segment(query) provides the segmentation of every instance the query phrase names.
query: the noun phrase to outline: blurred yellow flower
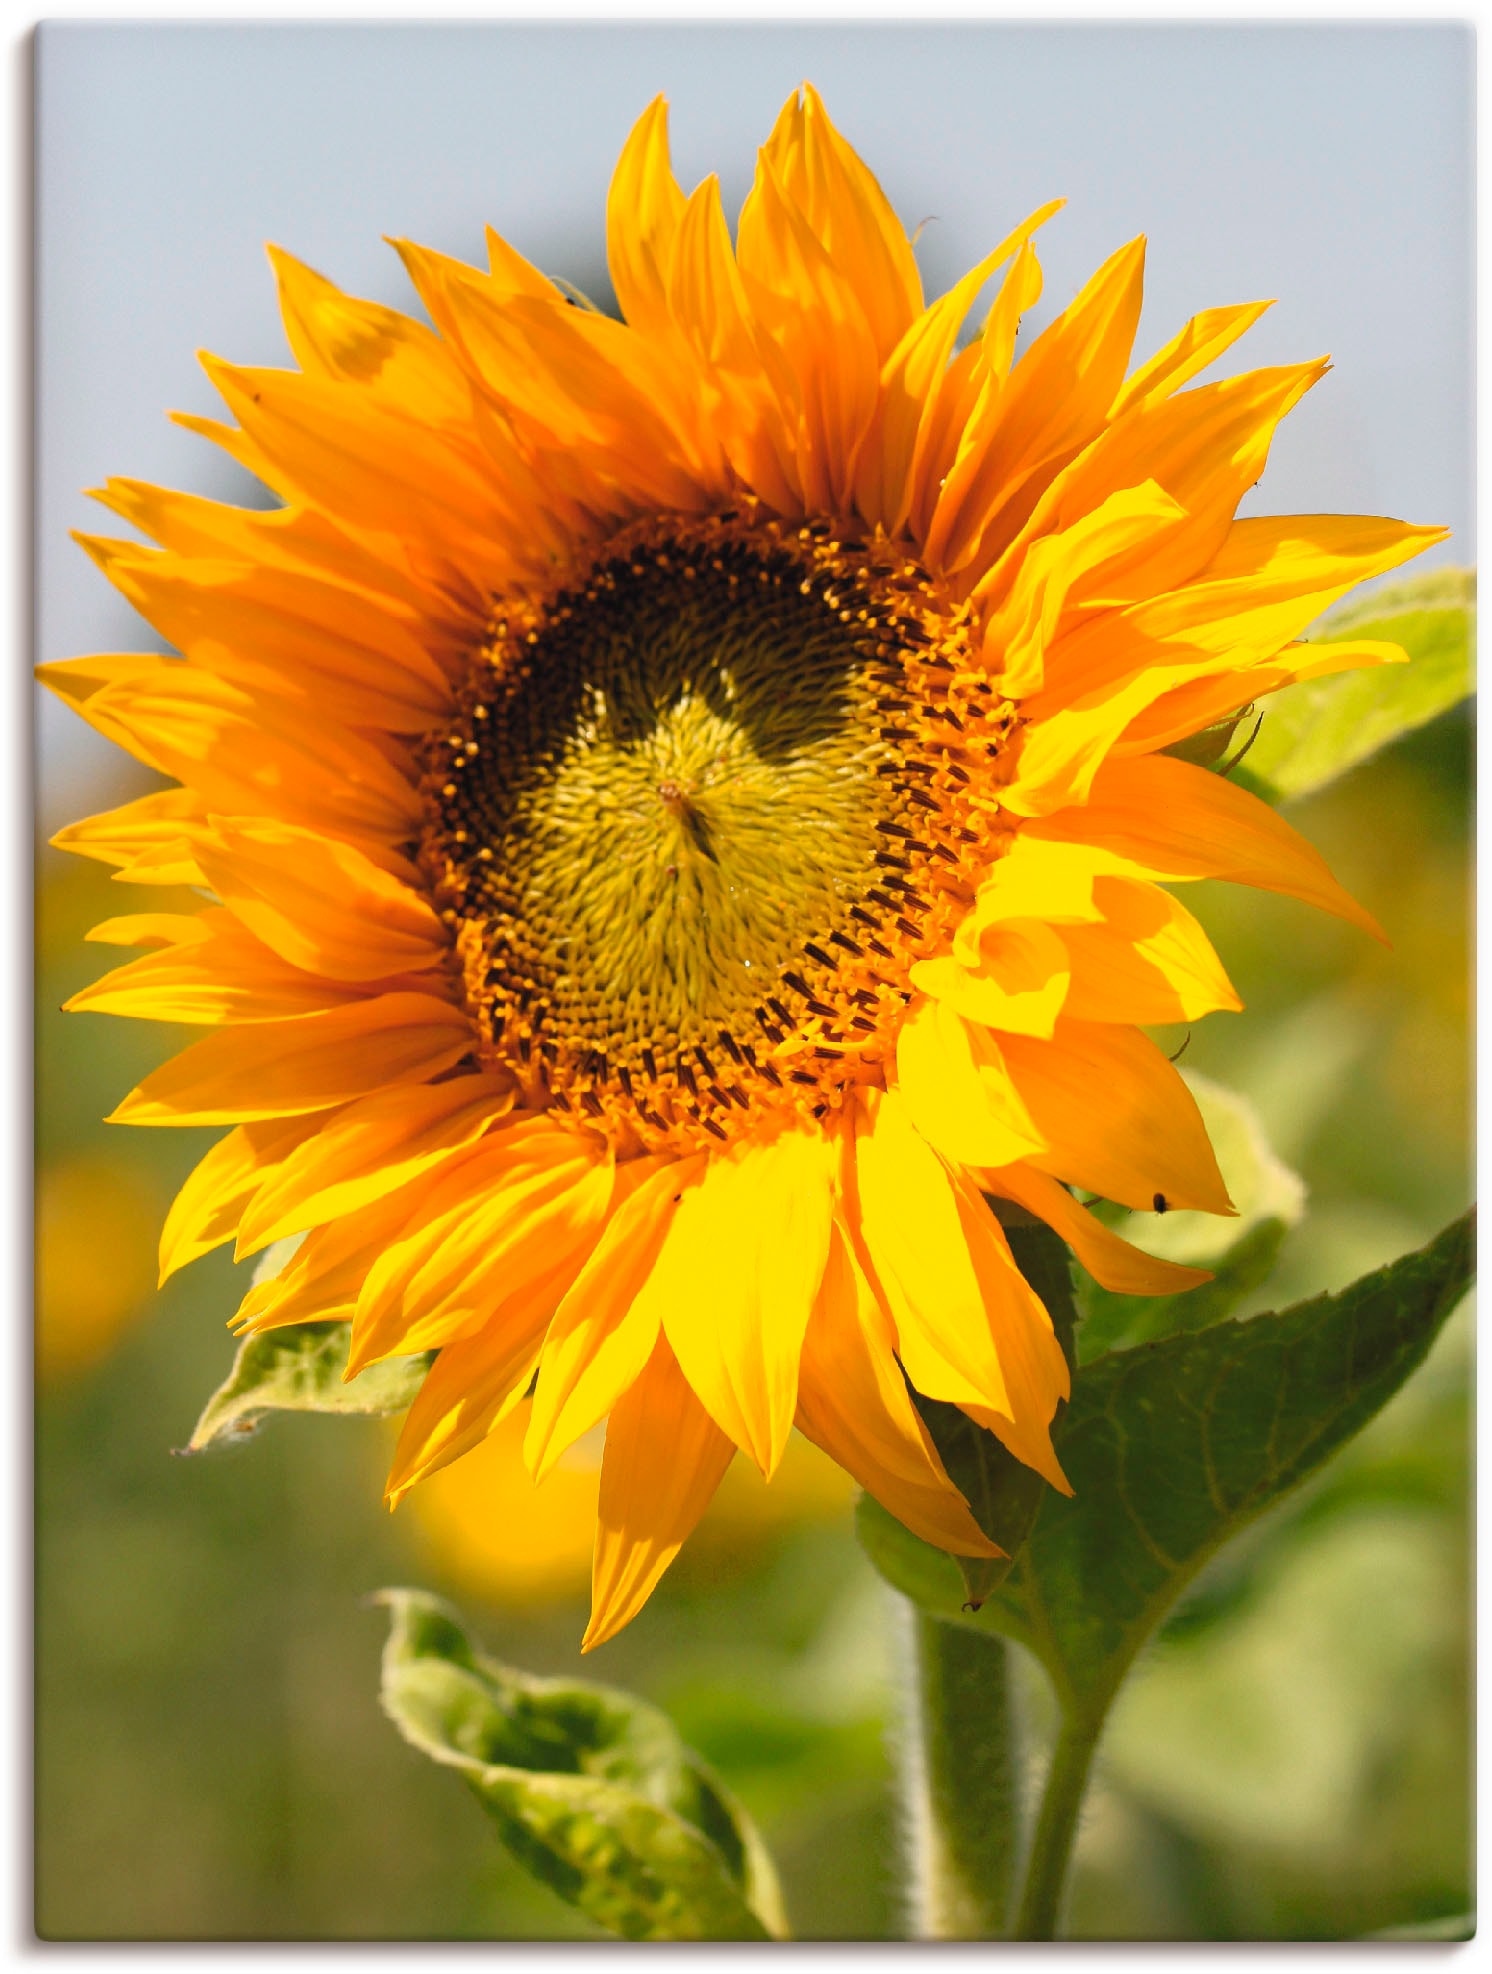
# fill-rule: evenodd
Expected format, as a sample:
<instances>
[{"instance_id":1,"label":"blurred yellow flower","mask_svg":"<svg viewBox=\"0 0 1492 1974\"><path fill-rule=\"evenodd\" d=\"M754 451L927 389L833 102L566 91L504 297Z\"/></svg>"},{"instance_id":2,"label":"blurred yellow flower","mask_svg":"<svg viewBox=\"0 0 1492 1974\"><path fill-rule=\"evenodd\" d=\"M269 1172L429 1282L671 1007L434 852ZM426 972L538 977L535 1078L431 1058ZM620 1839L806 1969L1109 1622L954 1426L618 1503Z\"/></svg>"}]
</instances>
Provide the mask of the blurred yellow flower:
<instances>
[{"instance_id":1,"label":"blurred yellow flower","mask_svg":"<svg viewBox=\"0 0 1492 1974\"><path fill-rule=\"evenodd\" d=\"M542 1482L535 1486L522 1457L529 1409L522 1406L502 1420L467 1457L438 1471L411 1496L418 1520L445 1573L463 1589L508 1607L527 1607L561 1601L578 1594L591 1577L604 1432L597 1428L570 1447ZM695 1534L694 1547L738 1561L779 1530L802 1523L846 1517L855 1491L849 1475L795 1434L770 1483L752 1466L733 1463Z\"/></svg>"},{"instance_id":2,"label":"blurred yellow flower","mask_svg":"<svg viewBox=\"0 0 1492 1974\"><path fill-rule=\"evenodd\" d=\"M906 1387L957 1405L1061 1489L1049 1428L1069 1377L1050 1323L980 1194L1000 1194L1052 1224L1108 1287L1162 1293L1200 1277L1131 1249L1075 1202L1069 1184L1139 1208L1230 1209L1195 1103L1143 1027L1240 1005L1199 924L1161 884L1217 875L1286 892L1370 926L1304 841L1248 794L1163 750L1296 678L1401 656L1391 646L1296 643L1327 603L1438 539L1441 531L1357 516L1235 520L1280 420L1325 371L1318 360L1182 389L1258 319L1263 303L1206 310L1126 379L1140 311L1144 241L1124 245L1014 363L1017 328L1042 288L1032 238L1058 207L1043 206L929 307L906 231L811 89L784 106L731 241L713 177L686 196L672 176L661 100L639 120L613 177L606 227L621 322L577 305L495 234L486 273L406 243L399 247L436 333L274 254L295 371L207 365L237 425L187 418L282 497L269 514L114 480L100 498L155 541L88 540L107 576L184 655L82 657L43 675L100 730L179 783L60 835L134 883L198 885L215 903L110 920L94 937L153 949L70 1004L218 1028L131 1092L118 1121L234 1126L188 1181L164 1230L167 1271L235 1235L241 1254L309 1229L293 1261L245 1299L242 1328L351 1317L352 1371L392 1354L439 1350L397 1445L390 1499L481 1445L534 1388L524 1459L539 1478L606 1417L589 1646L629 1620L699 1519L738 1448L771 1476L796 1425L915 1531L955 1553L993 1551L945 1472ZM983 330L958 351L965 316L1003 269Z\"/></svg>"},{"instance_id":3,"label":"blurred yellow flower","mask_svg":"<svg viewBox=\"0 0 1492 1974\"><path fill-rule=\"evenodd\" d=\"M77 1153L42 1168L38 1178L37 1219L36 1349L38 1374L43 1381L59 1380L86 1370L111 1349L127 1326L144 1311L155 1284L153 1225L160 1206L157 1189L102 1153Z\"/></svg>"}]
</instances>

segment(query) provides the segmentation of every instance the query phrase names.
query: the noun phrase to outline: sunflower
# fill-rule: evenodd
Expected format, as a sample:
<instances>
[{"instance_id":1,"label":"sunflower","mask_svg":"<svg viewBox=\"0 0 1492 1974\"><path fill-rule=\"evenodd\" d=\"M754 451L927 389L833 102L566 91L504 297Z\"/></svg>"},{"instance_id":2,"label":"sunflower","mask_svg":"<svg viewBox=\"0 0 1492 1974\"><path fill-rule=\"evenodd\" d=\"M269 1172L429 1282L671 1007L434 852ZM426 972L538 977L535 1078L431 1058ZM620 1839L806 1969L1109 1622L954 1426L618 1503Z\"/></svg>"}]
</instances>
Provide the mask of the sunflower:
<instances>
[{"instance_id":1,"label":"sunflower","mask_svg":"<svg viewBox=\"0 0 1492 1974\"><path fill-rule=\"evenodd\" d=\"M877 183L807 88L777 118L732 243L713 176L686 197L672 175L661 99L628 138L607 201L607 249L621 320L584 305L492 233L488 272L397 242L433 328L360 299L273 250L294 370L205 363L235 422L184 418L279 496L267 513L112 479L98 498L153 542L81 538L110 580L179 654L81 657L42 674L96 729L173 782L56 838L135 884L193 887L191 909L111 918L92 937L147 949L68 1004L211 1029L124 1098L116 1122L232 1126L190 1176L165 1222L162 1274L233 1238L241 1256L299 1234L293 1257L242 1301L238 1329L351 1319L350 1376L391 1355L437 1352L396 1444L389 1501L478 1445L527 1399L526 1462L537 1479L605 1418L589 1647L641 1608L739 1449L770 1477L796 1424L909 1528L953 1554L997 1554L948 1477L908 1390L955 1404L1062 1491L1049 1426L1070 1385L1062 1351L985 1195L1048 1223L1107 1288L1156 1294L1201 1278L1125 1245L1077 1199L1231 1211L1197 1106L1145 1028L1241 1005L1201 927L1164 885L1215 876L1288 893L1374 931L1306 842L1250 794L1167 750L1291 681L1403 656L1394 647L1297 642L1324 606L1444 533L1367 517L1233 518L1283 416L1325 372L1319 360L1187 387L1267 306L1208 309L1130 374L1145 242L1124 245L1014 362L1018 325L1042 289L1033 239L1061 202L1036 211L930 306L909 241ZM958 342L977 297L1000 277L981 329Z\"/></svg>"}]
</instances>

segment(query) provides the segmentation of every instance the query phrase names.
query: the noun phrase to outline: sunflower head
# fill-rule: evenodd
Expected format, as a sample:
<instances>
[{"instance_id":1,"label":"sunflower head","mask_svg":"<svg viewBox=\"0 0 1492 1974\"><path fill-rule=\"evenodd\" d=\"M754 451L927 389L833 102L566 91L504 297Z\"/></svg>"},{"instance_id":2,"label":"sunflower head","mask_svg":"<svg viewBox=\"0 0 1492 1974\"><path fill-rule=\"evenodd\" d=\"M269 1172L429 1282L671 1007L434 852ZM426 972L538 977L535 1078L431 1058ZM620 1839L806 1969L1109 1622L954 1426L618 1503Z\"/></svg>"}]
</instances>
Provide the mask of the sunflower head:
<instances>
[{"instance_id":1,"label":"sunflower head","mask_svg":"<svg viewBox=\"0 0 1492 1974\"><path fill-rule=\"evenodd\" d=\"M607 203L608 252L621 320L578 306L495 234L486 271L400 244L430 326L351 296L275 251L294 369L209 368L235 423L186 420L261 478L280 504L260 513L119 480L98 496L156 545L90 537L83 545L179 655L86 657L43 669L47 682L167 784L57 839L135 884L192 888L187 907L109 920L94 937L149 948L70 1005L203 1025L208 1033L124 1098L120 1121L231 1126L185 1184L162 1235L163 1272L231 1239L242 1256L299 1234L293 1258L244 1298L240 1329L350 1319L350 1376L387 1356L438 1352L403 1427L388 1488L394 1500L526 1407L525 1456L536 1477L605 1419L590 1645L636 1613L740 1450L770 1476L796 1424L916 1533L957 1554L994 1552L942 1465L914 1398L951 1402L1059 1489L1050 1428L1069 1376L1046 1311L1015 1265L990 1197L1049 1223L1108 1288L1155 1294L1199 1278L1121 1243L1078 1199L1231 1210L1194 1101L1145 1028L1240 1005L1199 924L1166 886L1214 875L1290 893L1373 929L1304 842L1248 794L1166 750L1296 679L1401 653L1298 639L1324 606L1441 534L1368 517L1235 518L1282 417L1323 372L1318 361L1195 384L1264 306L1210 308L1135 368L1144 242L1122 246L1016 360L1017 330L1041 291L1034 213L929 305L908 235L810 88L784 106L732 238L713 177L686 196L671 174L661 100L628 139Z\"/></svg>"}]
</instances>

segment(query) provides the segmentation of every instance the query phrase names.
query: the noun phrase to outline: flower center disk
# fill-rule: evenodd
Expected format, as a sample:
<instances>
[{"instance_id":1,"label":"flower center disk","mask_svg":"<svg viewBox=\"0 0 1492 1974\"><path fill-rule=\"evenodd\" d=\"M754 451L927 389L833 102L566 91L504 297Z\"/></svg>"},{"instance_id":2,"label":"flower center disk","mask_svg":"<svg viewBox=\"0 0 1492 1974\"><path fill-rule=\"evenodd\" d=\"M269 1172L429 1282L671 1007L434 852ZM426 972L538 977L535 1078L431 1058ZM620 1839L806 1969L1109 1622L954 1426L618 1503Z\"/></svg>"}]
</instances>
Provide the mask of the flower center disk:
<instances>
[{"instance_id":1,"label":"flower center disk","mask_svg":"<svg viewBox=\"0 0 1492 1974\"><path fill-rule=\"evenodd\" d=\"M555 1102L629 1150L725 1140L762 1109L823 1109L878 1069L906 1000L908 967L933 948L967 887L957 881L980 834L962 813L964 723L941 710L966 659L963 616L895 544L840 542L826 528L794 528L748 515L646 522L615 538L541 604L507 612L473 660L456 723L432 741L424 784L428 820L421 848L462 963L467 999L492 1059L514 1071L531 1103Z\"/></svg>"}]
</instances>

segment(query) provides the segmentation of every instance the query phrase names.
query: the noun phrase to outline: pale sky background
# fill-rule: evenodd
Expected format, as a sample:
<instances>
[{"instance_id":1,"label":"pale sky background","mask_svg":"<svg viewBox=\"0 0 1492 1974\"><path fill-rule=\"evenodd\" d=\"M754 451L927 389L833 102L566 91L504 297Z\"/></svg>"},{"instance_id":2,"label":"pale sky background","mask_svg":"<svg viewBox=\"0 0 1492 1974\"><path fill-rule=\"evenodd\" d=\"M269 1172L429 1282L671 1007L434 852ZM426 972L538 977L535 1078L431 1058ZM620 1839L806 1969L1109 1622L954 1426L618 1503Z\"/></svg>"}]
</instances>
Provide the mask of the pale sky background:
<instances>
[{"instance_id":1,"label":"pale sky background","mask_svg":"<svg viewBox=\"0 0 1492 1974\"><path fill-rule=\"evenodd\" d=\"M928 295L939 293L1033 207L1059 194L1071 203L1039 236L1047 290L1023 346L1113 249L1140 231L1150 237L1146 304L1135 354L1145 357L1200 307L1272 296L1280 302L1223 363L1230 370L1331 354L1336 367L1287 421L1246 511L1359 511L1451 525L1455 538L1420 562L1474 561L1472 343L1473 34L1466 24L848 25L51 25L37 30L38 658L158 645L67 536L69 528L128 533L81 491L116 473L244 500L251 485L211 447L166 423L167 409L221 410L194 357L200 347L244 363L288 363L263 243L274 239L355 292L419 312L384 235L403 235L479 263L488 221L532 259L604 301L604 189L628 128L655 93L669 96L675 168L685 188L717 169L732 222L777 109L799 81L811 79L910 227L927 219L918 250ZM111 799L114 753L47 698L41 727L40 798L47 827Z\"/></svg>"}]
</instances>

